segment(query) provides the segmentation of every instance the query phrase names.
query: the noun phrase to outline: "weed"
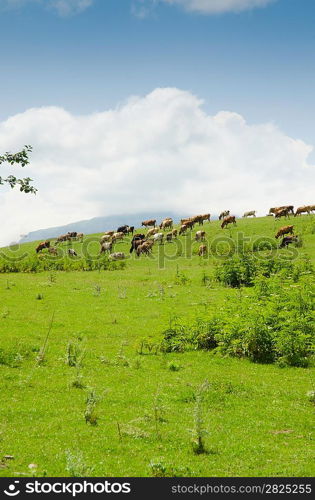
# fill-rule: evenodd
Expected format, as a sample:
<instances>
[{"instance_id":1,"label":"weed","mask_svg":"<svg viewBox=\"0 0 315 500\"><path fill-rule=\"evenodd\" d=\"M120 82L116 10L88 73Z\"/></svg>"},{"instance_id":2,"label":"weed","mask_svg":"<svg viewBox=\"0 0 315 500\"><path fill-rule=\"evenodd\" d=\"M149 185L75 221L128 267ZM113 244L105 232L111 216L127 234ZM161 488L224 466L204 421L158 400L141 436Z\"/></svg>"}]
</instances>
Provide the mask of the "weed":
<instances>
[{"instance_id":1,"label":"weed","mask_svg":"<svg viewBox=\"0 0 315 500\"><path fill-rule=\"evenodd\" d=\"M205 436L207 432L204 426L203 411L202 405L204 394L208 389L209 385L206 380L197 390L196 395L196 399L194 411L194 426L192 432L193 435L192 440L192 448L194 453L198 455L208 453L205 443Z\"/></svg>"},{"instance_id":2,"label":"weed","mask_svg":"<svg viewBox=\"0 0 315 500\"><path fill-rule=\"evenodd\" d=\"M168 465L161 461L155 462L151 461L149 465L151 472L152 477L194 477L196 474L187 467L176 467Z\"/></svg>"},{"instance_id":3,"label":"weed","mask_svg":"<svg viewBox=\"0 0 315 500\"><path fill-rule=\"evenodd\" d=\"M66 453L66 469L70 477L85 477L90 476L93 471L93 468L87 465L84 461L83 456L81 452L75 453L71 452L70 450L66 450L65 455Z\"/></svg>"},{"instance_id":4,"label":"weed","mask_svg":"<svg viewBox=\"0 0 315 500\"><path fill-rule=\"evenodd\" d=\"M85 422L88 423L93 426L97 426L99 418L96 412L96 407L99 401L99 398L94 390L92 388L88 394L86 401L85 412L84 411Z\"/></svg>"},{"instance_id":5,"label":"weed","mask_svg":"<svg viewBox=\"0 0 315 500\"><path fill-rule=\"evenodd\" d=\"M38 366L44 363L45 359L46 351L48 343L48 340L52 329L54 318L55 313L53 313L50 323L48 327L47 333L45 338L44 343L38 355L36 360Z\"/></svg>"},{"instance_id":6,"label":"weed","mask_svg":"<svg viewBox=\"0 0 315 500\"><path fill-rule=\"evenodd\" d=\"M171 371L177 372L178 371L181 369L181 365L173 361L172 361L168 363L168 369Z\"/></svg>"},{"instance_id":7,"label":"weed","mask_svg":"<svg viewBox=\"0 0 315 500\"><path fill-rule=\"evenodd\" d=\"M82 366L83 359L85 355L85 352L77 342L72 342L70 341L67 346L66 354L66 358L65 360L67 365L71 367L78 367Z\"/></svg>"},{"instance_id":8,"label":"weed","mask_svg":"<svg viewBox=\"0 0 315 500\"><path fill-rule=\"evenodd\" d=\"M80 370L80 367L77 367L76 373L74 377L71 382L71 386L78 389L82 389L86 388L86 386L83 380L83 376Z\"/></svg>"},{"instance_id":9,"label":"weed","mask_svg":"<svg viewBox=\"0 0 315 500\"><path fill-rule=\"evenodd\" d=\"M97 284L95 284L94 287L93 295L98 297L99 295L100 297L101 290L101 286Z\"/></svg>"}]
</instances>

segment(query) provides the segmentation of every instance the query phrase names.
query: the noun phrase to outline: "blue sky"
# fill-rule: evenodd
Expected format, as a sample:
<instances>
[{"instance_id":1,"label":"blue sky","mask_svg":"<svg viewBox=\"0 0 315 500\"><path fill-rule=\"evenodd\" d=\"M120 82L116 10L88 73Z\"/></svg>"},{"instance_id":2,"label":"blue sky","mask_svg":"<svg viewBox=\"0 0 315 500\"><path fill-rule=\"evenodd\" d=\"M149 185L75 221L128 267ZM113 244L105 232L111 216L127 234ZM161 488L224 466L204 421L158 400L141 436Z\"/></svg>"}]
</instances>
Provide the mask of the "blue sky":
<instances>
[{"instance_id":1,"label":"blue sky","mask_svg":"<svg viewBox=\"0 0 315 500\"><path fill-rule=\"evenodd\" d=\"M16 193L6 192L5 204L8 220L8 233L21 232L95 216L124 212L133 198L133 191L124 192L124 202L101 202L102 194L110 189L104 181L102 192L84 191L84 185L102 173L117 171L130 182L137 172L137 186L144 178L157 180L158 189L149 193L144 205L134 206L134 210L169 208L183 213L184 207L203 212L225 210L228 199L216 197L218 192L228 192L236 210L243 210L233 189L239 177L251 181L252 199L247 201L244 211L256 208L263 214L269 203L286 204L285 192L292 203L313 203L311 187L314 179L315 154L308 145L315 146L315 28L315 0L0 0L0 56L1 60L0 97L0 149L15 149L28 142L35 146L31 173L40 188L35 202L28 197L23 227L15 228L12 207L16 202ZM67 191L52 192L52 184L74 178L72 168L81 169L82 183L73 188L71 202ZM167 175L174 172L170 197L160 200L159 169ZM205 185L217 206L197 203ZM83 115L100 141L95 143L80 120L77 115ZM86 142L75 167L72 160L83 136ZM54 143L50 135L56 121L63 133ZM230 191L217 176L219 163L226 179L231 179ZM138 144L143 122L151 138ZM163 134L163 126L170 131L180 129L170 141ZM130 96L140 96L136 106L130 105ZM117 143L126 154L122 157L112 145ZM190 158L181 175L178 166ZM195 197L191 196L188 187L195 183ZM216 7L226 5L225 12L215 13ZM82 159L85 155L92 160L89 168ZM60 151L58 163L51 151ZM124 190L117 177L116 190ZM137 143L137 151L129 149L132 142ZM59 199L60 212L56 210L55 199ZM169 111L166 119L163 106ZM194 158L199 158L200 169ZM187 195L192 198L187 206Z\"/></svg>"},{"instance_id":2,"label":"blue sky","mask_svg":"<svg viewBox=\"0 0 315 500\"><path fill-rule=\"evenodd\" d=\"M216 15L204 15L161 3L148 15L141 19L132 14L132 7L138 3L130 0L95 0L92 6L77 15L63 16L34 2L26 2L24 6L0 11L0 49L2 66L1 85L1 119L32 106L59 105L75 113L85 113L113 106L131 94L143 95L157 87L173 86L193 92L205 100L209 112L225 109L241 112L250 122L274 121L287 132L315 144L314 118L315 114L315 2L311 0L278 0L264 7L241 12Z\"/></svg>"}]
</instances>

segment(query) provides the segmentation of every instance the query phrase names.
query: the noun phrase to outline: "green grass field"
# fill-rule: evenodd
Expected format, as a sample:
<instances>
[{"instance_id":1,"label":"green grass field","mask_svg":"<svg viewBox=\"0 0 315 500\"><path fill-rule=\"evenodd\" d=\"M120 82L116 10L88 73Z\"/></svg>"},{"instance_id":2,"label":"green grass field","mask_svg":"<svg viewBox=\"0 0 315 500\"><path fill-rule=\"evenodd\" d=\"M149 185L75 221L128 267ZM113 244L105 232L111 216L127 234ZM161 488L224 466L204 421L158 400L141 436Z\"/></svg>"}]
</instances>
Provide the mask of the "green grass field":
<instances>
[{"instance_id":1,"label":"green grass field","mask_svg":"<svg viewBox=\"0 0 315 500\"><path fill-rule=\"evenodd\" d=\"M235 314L235 307L254 296L256 286L235 288L225 286L214 278L214 271L224 260L210 253L206 259L196 255L199 243L189 243L190 237L182 236L178 242L154 246L153 257L129 258L129 242L116 243L114 251L123 251L128 256L125 267L106 270L0 273L0 476L38 475L63 476L313 476L315 471L314 422L314 405L307 393L315 390L315 380L312 358L306 368L252 362L248 358L224 356L217 350L188 349L183 352L165 352L158 349L165 331L175 322L190 325L219 312L228 316ZM204 225L209 243L224 235L227 240L212 246L224 251L243 235L250 238L248 245L262 237L273 238L280 225L293 224L303 246L275 252L284 256L306 256L315 264L315 216L303 216L280 222L268 217L237 221L237 226L221 231L218 220ZM70 245L80 256L89 254L91 259L97 256L99 235L93 235ZM16 248L3 249L0 259L11 261L25 254L34 255L35 242ZM304 280L294 282L282 274L283 287L304 289ZM203 449L196 453L196 436L202 439ZM261 261L266 253L254 252ZM306 277L313 282L313 273ZM67 251L66 243L59 247Z\"/></svg>"}]
</instances>

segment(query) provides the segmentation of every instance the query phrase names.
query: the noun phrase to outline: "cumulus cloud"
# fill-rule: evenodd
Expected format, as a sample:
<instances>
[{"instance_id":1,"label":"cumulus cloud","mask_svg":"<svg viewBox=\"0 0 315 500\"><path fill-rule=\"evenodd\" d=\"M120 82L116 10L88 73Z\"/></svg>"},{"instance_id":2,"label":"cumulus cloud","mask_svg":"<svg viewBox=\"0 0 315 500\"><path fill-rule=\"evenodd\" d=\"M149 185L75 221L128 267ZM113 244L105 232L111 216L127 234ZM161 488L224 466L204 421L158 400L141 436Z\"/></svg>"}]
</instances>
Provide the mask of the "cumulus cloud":
<instances>
[{"instance_id":1,"label":"cumulus cloud","mask_svg":"<svg viewBox=\"0 0 315 500\"><path fill-rule=\"evenodd\" d=\"M66 16L70 15L77 14L85 10L93 4L94 0L0 0L0 7L7 8L16 8L25 6L28 4L37 4L49 8L54 9L58 14L62 16Z\"/></svg>"},{"instance_id":2,"label":"cumulus cloud","mask_svg":"<svg viewBox=\"0 0 315 500\"><path fill-rule=\"evenodd\" d=\"M227 208L236 213L256 209L263 216L271 206L291 203L298 205L313 203L314 167L307 161L312 148L300 140L289 137L272 123L250 125L240 114L224 110L212 116L204 111L203 102L191 93L175 88L159 88L144 97L132 97L116 108L84 116L76 116L58 107L31 108L0 123L0 142L2 150L14 151L24 144L33 144L32 164L21 172L33 178L39 190L36 197L5 188L0 189L2 220L0 237L2 245L32 230L103 215L144 212L150 217L157 211L168 210L187 215L202 212L216 213Z\"/></svg>"},{"instance_id":3,"label":"cumulus cloud","mask_svg":"<svg viewBox=\"0 0 315 500\"><path fill-rule=\"evenodd\" d=\"M204 14L214 14L230 12L238 12L252 9L260 7L264 7L269 4L278 0L136 0L137 7L134 7L133 12L140 17L144 17L159 3L165 3L171 5L177 5L183 8L187 11L192 11Z\"/></svg>"}]
</instances>

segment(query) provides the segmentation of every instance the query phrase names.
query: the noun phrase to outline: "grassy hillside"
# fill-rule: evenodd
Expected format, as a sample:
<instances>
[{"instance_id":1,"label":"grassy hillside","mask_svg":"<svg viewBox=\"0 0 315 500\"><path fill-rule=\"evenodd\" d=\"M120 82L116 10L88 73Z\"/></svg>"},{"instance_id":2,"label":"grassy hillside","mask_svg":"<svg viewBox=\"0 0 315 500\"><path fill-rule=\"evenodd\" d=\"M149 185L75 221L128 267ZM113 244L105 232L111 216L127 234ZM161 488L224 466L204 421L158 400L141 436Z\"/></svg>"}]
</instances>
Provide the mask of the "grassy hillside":
<instances>
[{"instance_id":1,"label":"grassy hillside","mask_svg":"<svg viewBox=\"0 0 315 500\"><path fill-rule=\"evenodd\" d=\"M253 220L237 220L237 226L221 231L218 220L205 225L210 253L205 259L196 255L199 244L184 235L176 242L154 247L153 257L129 258L129 241L118 242L113 250L125 252L128 257L124 265L117 263L108 267L107 258L98 259L99 235L87 236L83 243L71 242L70 247L76 249L79 258L72 259L67 256L68 243L61 244L59 258L34 255L35 242L2 250L0 260L0 476L27 474L58 476L70 475L143 476L157 475L196 476L308 476L314 475L314 405L308 392L315 390L315 380L310 353L314 344L310 326L313 273L311 265L315 258L315 216L290 219L300 237L301 246L267 253L261 239L274 242L277 228L288 223L267 217ZM244 322L258 323L260 312L284 323L290 319L271 349L276 353L272 363L252 362L265 351L259 330L250 338ZM211 318L223 322L214 336L218 345L204 348L201 339L209 341ZM250 279L242 267L249 261L238 261L237 250L250 256ZM248 286L226 286L231 276L244 279ZM270 272L266 270L271 260L277 264ZM61 260L67 272L56 270ZM307 363L303 363L305 346L307 346ZM291 351L300 355L296 363ZM233 256L223 258L228 249ZM5 459L4 455L12 455L14 459ZM16 269L24 272L2 272Z\"/></svg>"}]
</instances>

